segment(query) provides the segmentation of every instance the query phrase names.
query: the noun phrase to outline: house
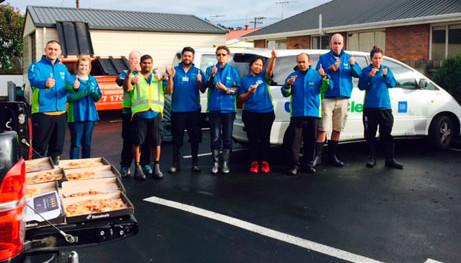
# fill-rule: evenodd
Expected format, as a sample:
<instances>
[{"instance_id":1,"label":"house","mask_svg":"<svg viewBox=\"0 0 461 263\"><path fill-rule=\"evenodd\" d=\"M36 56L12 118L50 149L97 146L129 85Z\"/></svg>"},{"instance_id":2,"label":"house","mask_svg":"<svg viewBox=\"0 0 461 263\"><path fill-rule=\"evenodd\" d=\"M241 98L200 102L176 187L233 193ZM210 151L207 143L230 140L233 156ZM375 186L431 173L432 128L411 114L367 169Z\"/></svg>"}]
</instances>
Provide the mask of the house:
<instances>
[{"instance_id":1,"label":"house","mask_svg":"<svg viewBox=\"0 0 461 263\"><path fill-rule=\"evenodd\" d=\"M63 47L63 61L71 70L79 54L87 54L94 58L92 75L99 76L111 76L111 78L102 78L98 79L99 84L107 82L107 90L103 89L103 99L114 104L104 109L120 108L122 90L118 89L113 80L122 70L128 67L126 58L131 50L138 50L143 54L150 54L154 61L154 67L159 67L162 73L167 65L171 65L176 52L186 46L197 48L212 47L225 44L227 31L193 15L94 9L32 6L27 6L25 22L23 33L24 45L23 53L24 74L26 75L30 64L41 59L46 43L50 40L59 40ZM98 105L100 109L105 108Z\"/></svg>"},{"instance_id":2,"label":"house","mask_svg":"<svg viewBox=\"0 0 461 263\"><path fill-rule=\"evenodd\" d=\"M333 33L341 33L345 38L345 47L350 50L369 51L375 45L381 46L386 55L411 64L426 63L430 60L439 65L446 57L461 53L461 1L442 0L333 0L332 1L280 21L242 37L248 41L254 41L254 47L298 48L319 49L329 49L329 39Z\"/></svg>"},{"instance_id":3,"label":"house","mask_svg":"<svg viewBox=\"0 0 461 263\"><path fill-rule=\"evenodd\" d=\"M239 30L233 30L229 31L226 35L226 44L228 47L235 48L249 48L253 47L254 43L250 41L244 41L244 40L240 38L242 37L256 31L260 29L261 28L255 28L249 29L249 25L245 25L245 29Z\"/></svg>"}]
</instances>

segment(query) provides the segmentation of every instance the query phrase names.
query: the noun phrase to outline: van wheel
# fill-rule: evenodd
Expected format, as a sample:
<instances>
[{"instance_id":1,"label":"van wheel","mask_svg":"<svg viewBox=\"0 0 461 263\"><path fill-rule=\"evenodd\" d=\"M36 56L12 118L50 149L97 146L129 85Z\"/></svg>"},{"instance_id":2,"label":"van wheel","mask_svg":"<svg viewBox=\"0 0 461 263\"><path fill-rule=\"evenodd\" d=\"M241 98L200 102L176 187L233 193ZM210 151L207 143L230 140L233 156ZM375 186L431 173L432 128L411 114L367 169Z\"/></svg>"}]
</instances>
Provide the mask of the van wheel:
<instances>
[{"instance_id":1,"label":"van wheel","mask_svg":"<svg viewBox=\"0 0 461 263\"><path fill-rule=\"evenodd\" d=\"M452 139L453 127L453 122L448 116L444 115L439 115L433 120L429 129L429 138L432 143L436 149L445 150L449 147Z\"/></svg>"}]
</instances>

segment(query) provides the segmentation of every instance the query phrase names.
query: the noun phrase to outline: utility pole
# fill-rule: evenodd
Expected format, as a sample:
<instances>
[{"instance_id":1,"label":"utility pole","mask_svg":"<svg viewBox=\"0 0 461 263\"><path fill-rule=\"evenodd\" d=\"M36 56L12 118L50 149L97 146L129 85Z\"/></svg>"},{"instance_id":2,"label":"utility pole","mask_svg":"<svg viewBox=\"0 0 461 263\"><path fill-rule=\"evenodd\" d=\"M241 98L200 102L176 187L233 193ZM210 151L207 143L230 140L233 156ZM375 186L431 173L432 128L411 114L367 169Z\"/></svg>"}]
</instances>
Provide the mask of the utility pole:
<instances>
[{"instance_id":1,"label":"utility pole","mask_svg":"<svg viewBox=\"0 0 461 263\"><path fill-rule=\"evenodd\" d=\"M291 3L297 2L299 1L279 1L274 3L279 4L280 4L282 8L281 17L282 20L283 18L283 13L284 5L287 5Z\"/></svg>"},{"instance_id":2,"label":"utility pole","mask_svg":"<svg viewBox=\"0 0 461 263\"><path fill-rule=\"evenodd\" d=\"M257 24L261 24L264 23L259 20L263 20L267 18L265 17L254 17L254 22L251 22L254 24L253 28L256 28L257 26Z\"/></svg>"}]
</instances>

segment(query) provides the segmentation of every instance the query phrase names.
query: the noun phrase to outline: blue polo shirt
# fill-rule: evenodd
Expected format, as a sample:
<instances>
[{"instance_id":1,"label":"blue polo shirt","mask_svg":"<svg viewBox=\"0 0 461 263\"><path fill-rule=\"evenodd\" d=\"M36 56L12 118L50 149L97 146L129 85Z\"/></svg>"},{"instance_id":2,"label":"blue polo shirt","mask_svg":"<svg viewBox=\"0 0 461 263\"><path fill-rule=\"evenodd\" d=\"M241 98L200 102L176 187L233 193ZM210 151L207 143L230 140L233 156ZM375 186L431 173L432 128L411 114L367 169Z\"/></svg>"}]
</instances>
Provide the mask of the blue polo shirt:
<instances>
[{"instance_id":1,"label":"blue polo shirt","mask_svg":"<svg viewBox=\"0 0 461 263\"><path fill-rule=\"evenodd\" d=\"M173 78L174 84L174 88L172 96L172 112L191 112L195 111L200 110L199 81L198 83L197 76L200 72L202 78L202 82L206 82L206 76L203 71L198 68L193 64L186 73L184 69L182 63L175 67L176 72Z\"/></svg>"},{"instance_id":2,"label":"blue polo shirt","mask_svg":"<svg viewBox=\"0 0 461 263\"><path fill-rule=\"evenodd\" d=\"M359 81L359 89L366 91L365 95L365 99L364 108L370 108L391 109L390 95L389 94L388 88L392 88L396 86L396 81L392 72L391 69L386 67L387 66L382 65L379 71L375 75L372 79L369 78L369 74L372 70L372 66L370 65L362 70L362 74ZM388 72L386 76L383 76L382 70L387 68Z\"/></svg>"},{"instance_id":3,"label":"blue polo shirt","mask_svg":"<svg viewBox=\"0 0 461 263\"><path fill-rule=\"evenodd\" d=\"M333 51L331 49L330 52L322 55L317 63L316 70L320 69L320 64L322 67L332 80L333 84L329 91L324 94L324 98L350 98L353 88L352 77L360 78L361 74L361 70L357 62L352 66L350 65L349 60L351 55L343 51L342 49L339 59L342 63L340 65L338 70L333 72L328 72L328 68L336 62L336 58Z\"/></svg>"},{"instance_id":4,"label":"blue polo shirt","mask_svg":"<svg viewBox=\"0 0 461 263\"><path fill-rule=\"evenodd\" d=\"M254 93L244 104L244 110L249 112L264 113L273 112L273 107L272 98L268 84L272 81L268 76L266 80L266 70L264 70L259 74L254 76L250 74L246 75L241 81L242 86L239 92L239 95L247 93L251 85L259 84Z\"/></svg>"}]
</instances>

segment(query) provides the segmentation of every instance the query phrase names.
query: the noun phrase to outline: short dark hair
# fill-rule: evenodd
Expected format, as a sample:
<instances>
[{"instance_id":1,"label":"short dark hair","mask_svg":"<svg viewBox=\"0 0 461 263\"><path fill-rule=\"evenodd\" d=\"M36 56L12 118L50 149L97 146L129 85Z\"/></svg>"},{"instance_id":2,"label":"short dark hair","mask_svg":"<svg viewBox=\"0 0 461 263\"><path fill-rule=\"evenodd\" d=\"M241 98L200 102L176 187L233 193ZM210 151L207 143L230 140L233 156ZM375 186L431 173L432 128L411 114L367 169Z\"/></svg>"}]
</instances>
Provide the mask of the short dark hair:
<instances>
[{"instance_id":1,"label":"short dark hair","mask_svg":"<svg viewBox=\"0 0 461 263\"><path fill-rule=\"evenodd\" d=\"M183 48L181 53L182 55L186 52L192 52L193 55L195 55L195 50L191 47L188 46Z\"/></svg>"},{"instance_id":2,"label":"short dark hair","mask_svg":"<svg viewBox=\"0 0 461 263\"><path fill-rule=\"evenodd\" d=\"M141 55L140 62L141 64L144 60L151 59L153 62L153 59L150 55L146 54L142 56Z\"/></svg>"},{"instance_id":3,"label":"short dark hair","mask_svg":"<svg viewBox=\"0 0 461 263\"><path fill-rule=\"evenodd\" d=\"M370 53L370 59L375 55L373 54L379 53L383 54L383 50L379 47L375 45L375 47L374 45Z\"/></svg>"},{"instance_id":4,"label":"short dark hair","mask_svg":"<svg viewBox=\"0 0 461 263\"><path fill-rule=\"evenodd\" d=\"M253 56L249 61L249 69L251 72L251 67L257 60L261 60L264 67L265 62L265 58L261 56L257 55L258 56Z\"/></svg>"},{"instance_id":5,"label":"short dark hair","mask_svg":"<svg viewBox=\"0 0 461 263\"><path fill-rule=\"evenodd\" d=\"M230 52L230 51L228 47L223 45L222 46L218 46L216 49L216 55L219 49L220 51L221 49L226 50L226 51L229 56Z\"/></svg>"},{"instance_id":6,"label":"short dark hair","mask_svg":"<svg viewBox=\"0 0 461 263\"><path fill-rule=\"evenodd\" d=\"M47 44L54 43L55 43L59 45L62 50L62 46L61 43L57 40L51 40L47 42L45 46L45 47L49 45Z\"/></svg>"}]
</instances>

